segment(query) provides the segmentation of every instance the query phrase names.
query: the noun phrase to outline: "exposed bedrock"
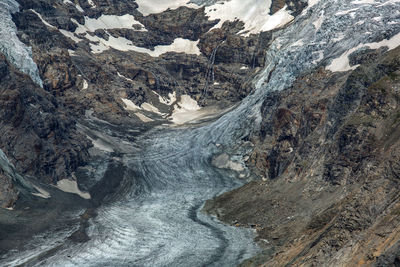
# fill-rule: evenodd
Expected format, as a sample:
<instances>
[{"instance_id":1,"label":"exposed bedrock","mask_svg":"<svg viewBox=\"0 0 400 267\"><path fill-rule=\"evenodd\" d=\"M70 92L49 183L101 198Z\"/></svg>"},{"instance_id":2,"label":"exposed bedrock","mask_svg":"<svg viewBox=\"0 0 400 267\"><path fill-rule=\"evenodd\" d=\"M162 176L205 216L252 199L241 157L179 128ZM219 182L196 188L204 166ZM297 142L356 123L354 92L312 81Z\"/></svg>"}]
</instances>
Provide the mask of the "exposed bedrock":
<instances>
[{"instance_id":1,"label":"exposed bedrock","mask_svg":"<svg viewBox=\"0 0 400 267\"><path fill-rule=\"evenodd\" d=\"M0 54L0 102L0 127L2 131L0 138L1 148L16 168L21 174L34 176L48 183L70 177L71 172L79 166L85 163L88 158L87 150L91 144L85 138L76 131L75 123L62 108L63 104L50 94L32 82L29 76L22 74L7 62L4 57Z\"/></svg>"},{"instance_id":2,"label":"exposed bedrock","mask_svg":"<svg viewBox=\"0 0 400 267\"><path fill-rule=\"evenodd\" d=\"M59 3L49 8L50 3L43 1L20 1L22 11L15 15L14 19L19 30L19 37L23 42L32 47L34 60L38 65L46 90L63 99L67 106L79 114L85 113L82 109L92 109L101 117L126 117L127 113L120 98L128 98L139 105L145 102L153 102L155 92L163 96L176 91L177 95L188 94L204 106L220 101L230 105L244 98L253 89L252 78L264 65L264 57L270 38L269 34L253 35L247 38L235 34L241 29L240 22L226 23L222 29L209 30L217 22L208 20L204 13L204 8L192 9L185 7L146 16L139 15L133 6L129 8L123 4L108 5L114 7L103 11L106 5L96 1L96 7L88 7L83 1L79 2L84 12L76 11L76 6ZM111 36L115 38L123 37L140 47L146 47L152 49L156 46L169 45L177 38L192 40L199 40L199 49L203 52L200 56L169 52L156 57L134 51L119 51L112 49L107 50L102 53L92 53L91 49L92 41L84 38L78 44L55 28L71 32L75 32L77 24L69 26L62 24L63 18L67 21L71 18L83 25L85 21L83 15L94 18L96 13L110 15L135 14L135 18L143 24L147 31L119 28L88 32L92 36L97 35L106 40ZM85 83L89 84L87 90L83 90ZM44 25L42 19L52 26ZM36 13L41 14L41 18Z\"/></svg>"},{"instance_id":3,"label":"exposed bedrock","mask_svg":"<svg viewBox=\"0 0 400 267\"><path fill-rule=\"evenodd\" d=\"M365 56L361 66L352 72L334 73L320 69L315 72L301 76L296 80L291 88L271 94L264 102L261 110L263 118L259 133L250 137L256 148L246 163L263 179L221 196L209 202L205 207L224 221L257 229L259 242L264 248L264 252L258 257L246 262L245 267L263 263L267 266L306 265L339 265L354 266L360 264L382 265L395 263L398 255L398 193L399 123L400 48L377 56Z\"/></svg>"}]
</instances>

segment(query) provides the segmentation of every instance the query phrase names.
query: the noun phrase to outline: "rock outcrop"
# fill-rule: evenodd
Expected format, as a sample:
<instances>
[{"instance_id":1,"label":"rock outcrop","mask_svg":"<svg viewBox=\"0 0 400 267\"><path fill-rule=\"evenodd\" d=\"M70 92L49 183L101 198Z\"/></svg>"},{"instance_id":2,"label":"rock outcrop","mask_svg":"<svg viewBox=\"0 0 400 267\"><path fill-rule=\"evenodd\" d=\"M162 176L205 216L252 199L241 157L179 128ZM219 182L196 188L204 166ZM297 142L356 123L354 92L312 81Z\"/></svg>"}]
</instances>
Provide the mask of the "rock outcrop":
<instances>
[{"instance_id":1,"label":"rock outcrop","mask_svg":"<svg viewBox=\"0 0 400 267\"><path fill-rule=\"evenodd\" d=\"M77 132L74 122L64 110L63 103L37 85L33 83L29 76L22 74L7 62L4 57L0 54L0 67L1 71L0 84L0 127L2 131L0 138L1 148L16 168L19 173L34 176L49 183L70 177L72 171L86 162L89 156L87 150L90 146L89 142Z\"/></svg>"},{"instance_id":2,"label":"rock outcrop","mask_svg":"<svg viewBox=\"0 0 400 267\"><path fill-rule=\"evenodd\" d=\"M399 122L400 48L387 52L367 51L358 68L351 72L343 73L332 73L321 68L315 72L298 78L290 89L271 94L262 107L263 120L260 131L250 138L256 146L247 163L250 168L262 178L232 192L228 192L208 203L205 209L212 210L222 220L238 225L252 227L257 230L259 242L264 249L261 255L243 264L243 266L289 266L316 265L343 266L372 265L380 266L395 265L399 251L398 220L398 173L399 139L398 132Z\"/></svg>"},{"instance_id":3,"label":"rock outcrop","mask_svg":"<svg viewBox=\"0 0 400 267\"><path fill-rule=\"evenodd\" d=\"M10 178L6 176L2 170L0 170L0 207L3 208L12 208L14 204L17 200L18 198L18 193L12 182Z\"/></svg>"},{"instance_id":4,"label":"rock outcrop","mask_svg":"<svg viewBox=\"0 0 400 267\"><path fill-rule=\"evenodd\" d=\"M20 12L14 15L14 20L18 29L21 41L32 48L34 58L44 83L44 88L63 101L67 107L75 112L78 117L84 113L84 109L93 109L98 117L119 121L116 117L128 117L120 98L128 98L138 105L147 102L159 105L156 93L165 97L174 92L178 95L188 94L203 106L213 104L217 101L225 102L225 106L238 102L252 91L252 77L265 65L264 56L272 35L265 33L243 37L236 34L243 28L239 21L227 23L220 29L209 30L218 22L208 20L204 12L204 8L195 9L184 7L146 16L137 11L136 3L128 1L113 3L97 1L93 7L85 1L65 2L60 1L53 5L48 1L21 1ZM110 38L123 38L135 46L153 50L158 46L171 45L177 37L194 42L198 39L200 54L188 54L172 52L165 53L157 57L135 51L107 49L101 53L94 53L93 46L100 43L91 39L95 37L106 42ZM85 33L76 32L77 28L85 24L85 19L99 19L102 15L109 16L135 15L137 21L133 28L116 28L89 30ZM171 111L172 106L166 107L161 104L164 109Z\"/></svg>"}]
</instances>

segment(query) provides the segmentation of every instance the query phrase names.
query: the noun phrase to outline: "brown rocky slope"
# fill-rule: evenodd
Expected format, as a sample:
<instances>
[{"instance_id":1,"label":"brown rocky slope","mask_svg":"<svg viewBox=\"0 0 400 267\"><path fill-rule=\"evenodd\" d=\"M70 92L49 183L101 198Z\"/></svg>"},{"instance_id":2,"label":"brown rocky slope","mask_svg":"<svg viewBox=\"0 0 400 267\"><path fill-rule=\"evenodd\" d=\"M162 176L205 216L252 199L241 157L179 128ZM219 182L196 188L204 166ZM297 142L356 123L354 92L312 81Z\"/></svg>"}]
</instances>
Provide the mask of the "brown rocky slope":
<instances>
[{"instance_id":1,"label":"brown rocky slope","mask_svg":"<svg viewBox=\"0 0 400 267\"><path fill-rule=\"evenodd\" d=\"M262 109L263 118L261 130L250 138L256 147L247 163L263 180L252 182L234 191L226 193L207 203L205 209L215 214L222 220L236 225L256 228L258 235L258 240L264 252L243 264L243 266L397 266L400 257L399 212L399 161L400 48L388 52L380 51L367 51L362 60L362 65L352 72L342 73L331 73L322 69L298 78L292 87L280 92L273 93L264 103Z\"/></svg>"}]
</instances>

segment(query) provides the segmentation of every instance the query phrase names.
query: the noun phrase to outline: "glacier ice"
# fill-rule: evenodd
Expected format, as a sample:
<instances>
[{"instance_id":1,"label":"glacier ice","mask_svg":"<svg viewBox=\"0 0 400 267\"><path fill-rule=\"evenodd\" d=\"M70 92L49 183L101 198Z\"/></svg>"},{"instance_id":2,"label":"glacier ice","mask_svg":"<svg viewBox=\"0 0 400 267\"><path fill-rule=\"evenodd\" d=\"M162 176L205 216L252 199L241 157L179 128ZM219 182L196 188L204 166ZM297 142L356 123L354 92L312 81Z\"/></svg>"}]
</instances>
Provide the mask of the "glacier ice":
<instances>
[{"instance_id":1,"label":"glacier ice","mask_svg":"<svg viewBox=\"0 0 400 267\"><path fill-rule=\"evenodd\" d=\"M236 109L226 114L216 121L200 129L206 137L204 141L218 143L228 146L234 146L252 130L256 130L257 126L261 120L260 108L265 98L273 91L279 91L289 87L298 76L317 67L329 65L333 60L342 56L356 47L362 47L374 44L372 48L379 48L379 44L393 48L400 45L397 36L400 32L400 3L396 0L377 0L372 3L349 2L348 0L328 0L326 1L312 1L312 4L285 29L275 32L273 36L273 41L267 52L266 59L267 67L259 74L255 84L256 90L242 101ZM357 16L352 15L353 10L357 12ZM380 20L375 20L374 17L380 17ZM322 11L324 15L321 20Z\"/></svg>"},{"instance_id":2,"label":"glacier ice","mask_svg":"<svg viewBox=\"0 0 400 267\"><path fill-rule=\"evenodd\" d=\"M237 229L223 226L201 213L199 203L234 186L236 182L227 174L210 167L210 158L221 153L240 155L249 147L239 146L248 133L255 128L261 119L260 107L270 92L288 88L298 76L317 67L325 67L333 61L360 45L375 43L384 45L400 32L400 2L396 0L363 0L352 2L348 0L309 0L310 6L286 28L274 34L272 43L267 53L267 67L259 75L255 90L235 109L209 124L194 128L189 127L165 132L161 135L158 129L143 138L139 144L121 160L130 168L126 178L130 178L132 189L129 194L113 204L104 206L93 220L88 231L91 240L79 246L70 246L54 254L45 262L41 262L36 265L67 266L119 265L130 266L173 266L236 265L236 256L238 251L247 256L252 255L255 250L250 243L252 239L251 233ZM24 252L22 258L27 260L34 257L44 250L33 253ZM376 16L383 18L375 21ZM354 11L358 12L356 16L352 15ZM228 162L228 158L224 155L224 160ZM319 16L324 11L324 17Z\"/></svg>"},{"instance_id":3,"label":"glacier ice","mask_svg":"<svg viewBox=\"0 0 400 267\"><path fill-rule=\"evenodd\" d=\"M0 3L0 52L4 54L8 61L25 74L29 75L34 82L42 87L43 87L43 83L39 75L39 72L37 66L32 58L32 53L31 48L23 44L18 38L17 33L17 29L12 19L11 14L15 13L19 11L19 4L14 0L2 0Z\"/></svg>"}]
</instances>

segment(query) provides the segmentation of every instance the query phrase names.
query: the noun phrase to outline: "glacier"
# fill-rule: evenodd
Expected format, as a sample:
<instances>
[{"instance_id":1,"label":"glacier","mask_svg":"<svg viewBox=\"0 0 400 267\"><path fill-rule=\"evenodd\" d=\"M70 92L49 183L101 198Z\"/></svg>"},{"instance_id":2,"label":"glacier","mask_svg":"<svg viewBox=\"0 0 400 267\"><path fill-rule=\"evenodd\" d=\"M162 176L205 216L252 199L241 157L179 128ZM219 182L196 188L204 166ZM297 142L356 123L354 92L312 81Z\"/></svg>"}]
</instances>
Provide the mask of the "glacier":
<instances>
[{"instance_id":1,"label":"glacier","mask_svg":"<svg viewBox=\"0 0 400 267\"><path fill-rule=\"evenodd\" d=\"M205 215L201 212L201 207L205 200L240 185L229 171L215 169L209 161L213 156L224 153L244 157L248 148L244 146L243 140L251 131L256 130L261 118L260 107L271 91L287 89L298 76L319 67L328 68L336 60L347 56L350 51L364 48L373 44L389 45L389 49L399 44L391 43L400 32L400 4L398 0L362 1L334 0L316 1L309 1L309 7L286 28L274 33L274 40L267 53L267 66L255 81L256 89L237 108L206 125L197 128L191 127L176 129L157 129L138 140L138 146L128 151L121 159L125 166L129 166L125 179L129 181L127 188L127 195L99 209L99 214L91 223L88 230L91 239L88 243L75 245L66 244L56 253L51 254L47 262L36 261L35 266L166 266L233 266L258 252L252 242L253 233L221 224L213 218ZM18 260L23 263L31 260L31 253ZM114 143L126 144L117 138Z\"/></svg>"},{"instance_id":2,"label":"glacier","mask_svg":"<svg viewBox=\"0 0 400 267\"><path fill-rule=\"evenodd\" d=\"M14 0L2 0L0 3L0 40L1 38L0 47L0 52L3 53L9 62L22 72L30 76L33 81L40 86L43 87L43 83L40 77L37 65L32 58L32 52L30 47L28 47L20 41L17 35L17 29L12 19L12 14L19 11L19 4Z\"/></svg>"}]
</instances>

